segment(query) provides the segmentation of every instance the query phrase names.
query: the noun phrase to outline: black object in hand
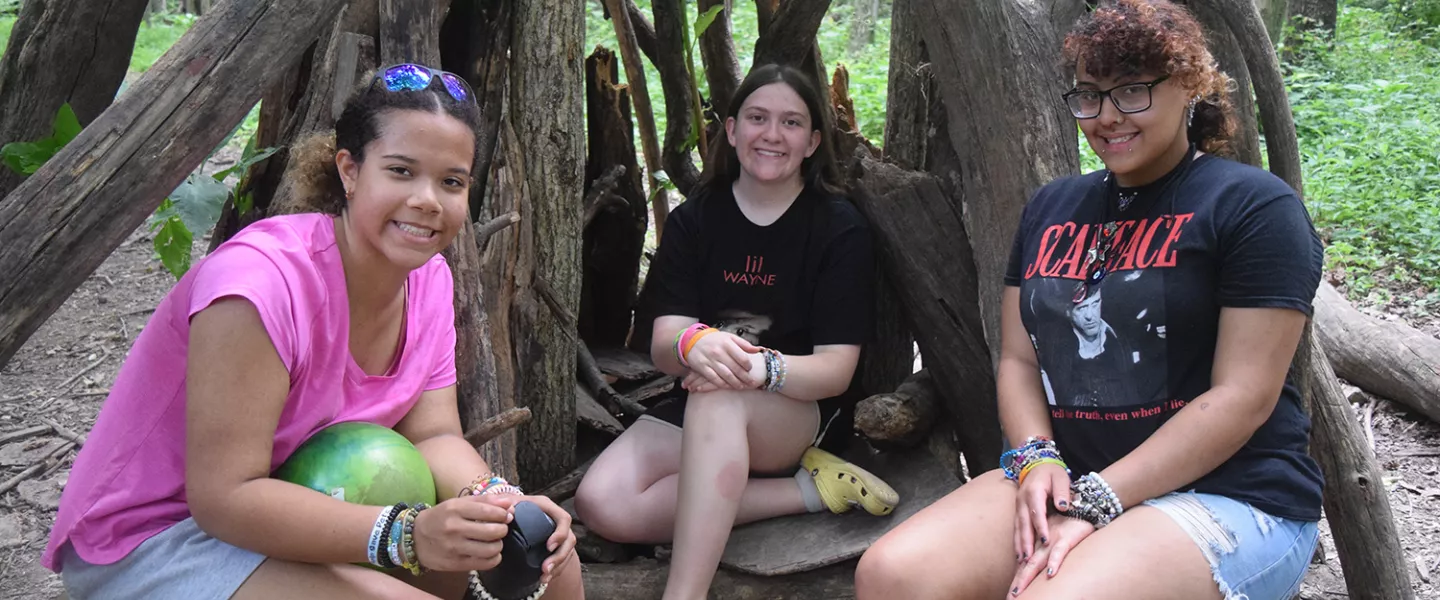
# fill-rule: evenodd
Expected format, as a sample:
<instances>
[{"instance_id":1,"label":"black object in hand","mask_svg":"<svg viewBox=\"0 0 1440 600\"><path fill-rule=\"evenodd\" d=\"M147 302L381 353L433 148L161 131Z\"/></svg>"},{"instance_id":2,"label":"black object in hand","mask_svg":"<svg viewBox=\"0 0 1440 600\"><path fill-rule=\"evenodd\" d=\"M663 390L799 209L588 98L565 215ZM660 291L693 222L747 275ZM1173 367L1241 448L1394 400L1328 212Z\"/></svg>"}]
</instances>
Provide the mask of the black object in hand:
<instances>
[{"instance_id":1,"label":"black object in hand","mask_svg":"<svg viewBox=\"0 0 1440 600\"><path fill-rule=\"evenodd\" d=\"M534 590L542 574L542 563L551 554L547 547L547 541L557 528L554 522L537 504L526 501L514 505L514 517L509 526L509 530L503 542L500 564L496 568L478 573L481 583L493 597L505 599L524 597Z\"/></svg>"}]
</instances>

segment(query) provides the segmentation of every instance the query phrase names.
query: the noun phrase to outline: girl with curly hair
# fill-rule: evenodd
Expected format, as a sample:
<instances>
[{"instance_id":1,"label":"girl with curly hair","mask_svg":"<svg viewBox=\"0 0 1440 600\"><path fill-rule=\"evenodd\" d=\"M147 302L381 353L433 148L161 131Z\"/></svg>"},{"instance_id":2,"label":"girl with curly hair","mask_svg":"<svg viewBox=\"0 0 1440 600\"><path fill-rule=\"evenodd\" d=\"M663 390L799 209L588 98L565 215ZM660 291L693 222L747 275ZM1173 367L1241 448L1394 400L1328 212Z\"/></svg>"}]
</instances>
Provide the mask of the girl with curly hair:
<instances>
[{"instance_id":1,"label":"girl with curly hair","mask_svg":"<svg viewBox=\"0 0 1440 600\"><path fill-rule=\"evenodd\" d=\"M42 562L62 574L69 598L226 599L460 599L473 584L471 573L496 568L516 503L533 501L557 523L535 597L548 588L548 598L583 598L569 515L546 497L522 496L519 489L487 475L488 465L462 435L457 403L452 273L440 253L465 224L480 115L472 91L462 78L421 65L405 64L380 70L350 96L333 130L296 147L291 166L299 182L296 201L311 211L263 219L235 235L185 274L161 302L127 358L70 475ZM308 438L332 424L361 421L393 429L413 443L432 473L436 506L372 506L346 501L270 476Z\"/></svg>"},{"instance_id":2,"label":"girl with curly hair","mask_svg":"<svg viewBox=\"0 0 1440 600\"><path fill-rule=\"evenodd\" d=\"M1107 169L1046 184L1027 204L1013 245L1002 304L998 397L1002 426L1014 448L1005 453L1000 468L980 476L888 533L863 556L855 576L858 598L1074 598L1284 600L1296 594L1317 539L1323 478L1307 451L1309 422L1289 370L1320 279L1323 247L1296 192L1270 173L1223 158L1235 121L1227 98L1232 82L1216 66L1196 19L1169 0L1106 0L1078 22L1065 39L1064 60L1074 73L1074 87L1060 96ZM1097 324L1087 337L1076 316Z\"/></svg>"}]
</instances>

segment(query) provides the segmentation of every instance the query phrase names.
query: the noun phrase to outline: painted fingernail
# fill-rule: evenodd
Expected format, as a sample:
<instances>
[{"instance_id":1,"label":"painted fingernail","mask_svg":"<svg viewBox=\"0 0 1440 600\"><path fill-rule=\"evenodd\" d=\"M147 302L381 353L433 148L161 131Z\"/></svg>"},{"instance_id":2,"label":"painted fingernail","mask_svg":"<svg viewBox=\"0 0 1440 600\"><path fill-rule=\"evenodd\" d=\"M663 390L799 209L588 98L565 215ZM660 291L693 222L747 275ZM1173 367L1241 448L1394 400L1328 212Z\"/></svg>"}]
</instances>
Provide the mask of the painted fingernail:
<instances>
[{"instance_id":1,"label":"painted fingernail","mask_svg":"<svg viewBox=\"0 0 1440 600\"><path fill-rule=\"evenodd\" d=\"M1041 539L1041 543L1044 544L1048 544L1048 540L1047 537L1042 537Z\"/></svg>"},{"instance_id":2,"label":"painted fingernail","mask_svg":"<svg viewBox=\"0 0 1440 600\"><path fill-rule=\"evenodd\" d=\"M1068 508L1069 503L1068 502L1064 500L1060 500L1057 504L1058 504L1059 508L1063 509Z\"/></svg>"},{"instance_id":3,"label":"painted fingernail","mask_svg":"<svg viewBox=\"0 0 1440 600\"><path fill-rule=\"evenodd\" d=\"M1053 577L1054 572L1053 568L1049 568L1051 569L1047 569L1047 576L1049 577Z\"/></svg>"},{"instance_id":4,"label":"painted fingernail","mask_svg":"<svg viewBox=\"0 0 1440 600\"><path fill-rule=\"evenodd\" d=\"M1011 592L1013 596L1014 595L1018 596L1019 591L1018 587L1014 587Z\"/></svg>"}]
</instances>

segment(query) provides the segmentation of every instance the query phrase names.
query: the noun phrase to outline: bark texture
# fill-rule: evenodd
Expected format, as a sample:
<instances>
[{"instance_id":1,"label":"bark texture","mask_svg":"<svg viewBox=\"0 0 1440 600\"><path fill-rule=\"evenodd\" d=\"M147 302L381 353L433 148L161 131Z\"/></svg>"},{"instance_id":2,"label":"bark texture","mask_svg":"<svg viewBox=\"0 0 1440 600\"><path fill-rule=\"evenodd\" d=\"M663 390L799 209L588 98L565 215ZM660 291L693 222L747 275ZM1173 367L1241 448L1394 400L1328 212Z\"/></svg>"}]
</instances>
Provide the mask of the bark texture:
<instances>
[{"instance_id":1,"label":"bark texture","mask_svg":"<svg viewBox=\"0 0 1440 600\"><path fill-rule=\"evenodd\" d=\"M692 107L696 100L684 59L683 22L687 17L679 0L653 0L653 8L657 50L654 65L661 79L666 109L666 126L662 154L662 163L667 174L681 194L688 196L700 175L686 146L689 139L693 121Z\"/></svg>"},{"instance_id":2,"label":"bark texture","mask_svg":"<svg viewBox=\"0 0 1440 600\"><path fill-rule=\"evenodd\" d=\"M1263 167L1260 146L1253 85L1239 42L1224 18L1213 5L1203 2L1192 2L1189 8L1205 30L1208 46L1222 71L1231 76L1236 81L1230 97L1238 121L1235 135L1230 142L1236 160L1257 167ZM1279 3L1285 0L1272 0Z\"/></svg>"},{"instance_id":3,"label":"bark texture","mask_svg":"<svg viewBox=\"0 0 1440 600\"><path fill-rule=\"evenodd\" d=\"M532 423L520 432L518 460L521 480L533 488L560 477L575 467L575 374L576 320L572 308L579 305L581 278L580 239L585 147L582 111L584 12L583 0L517 0L511 51L510 114L519 156L524 156L524 166L514 165L520 196L521 222L515 250L517 296L510 323L520 405L529 407L535 415Z\"/></svg>"},{"instance_id":4,"label":"bark texture","mask_svg":"<svg viewBox=\"0 0 1440 600\"><path fill-rule=\"evenodd\" d=\"M725 115L730 102L743 76L741 72L734 45L731 15L728 4L734 0L699 0L698 10L703 13L717 5L727 5L700 38L700 49L710 96L709 101L712 111L718 115Z\"/></svg>"},{"instance_id":5,"label":"bark texture","mask_svg":"<svg viewBox=\"0 0 1440 600\"><path fill-rule=\"evenodd\" d=\"M919 18L941 98L948 113L949 134L958 159L966 229L970 232L979 280L979 303L992 362L998 360L1000 302L1008 251L1025 202L1043 184L1078 170L1077 134L1073 119L1054 98L1055 90L1064 90L1069 82L1057 65L1060 38L1045 7L1038 3L986 0L919 0ZM996 65L1003 65L997 77ZM1027 132L1017 136L1006 132Z\"/></svg>"},{"instance_id":6,"label":"bark texture","mask_svg":"<svg viewBox=\"0 0 1440 600\"><path fill-rule=\"evenodd\" d=\"M303 6L274 0L225 3L197 21L173 48L73 141L0 202L0 365L4 365L19 347L200 162L249 111L274 73L284 73L334 18L342 3L338 0L318 0Z\"/></svg>"},{"instance_id":7,"label":"bark texture","mask_svg":"<svg viewBox=\"0 0 1440 600\"><path fill-rule=\"evenodd\" d=\"M110 105L127 71L138 28L145 12L147 0L52 0L23 2L0 62L0 146L13 142L31 142L51 136L51 123L62 105L68 102L82 125L88 125ZM23 177L6 167L0 165L0 199L17 187Z\"/></svg>"},{"instance_id":8,"label":"bark texture","mask_svg":"<svg viewBox=\"0 0 1440 600\"><path fill-rule=\"evenodd\" d=\"M1420 413L1435 422L1440 422L1440 340L1398 321L1385 321L1368 316L1355 309L1329 283L1322 283L1316 299L1314 320L1317 337L1337 375L1373 394L1392 400Z\"/></svg>"}]
</instances>

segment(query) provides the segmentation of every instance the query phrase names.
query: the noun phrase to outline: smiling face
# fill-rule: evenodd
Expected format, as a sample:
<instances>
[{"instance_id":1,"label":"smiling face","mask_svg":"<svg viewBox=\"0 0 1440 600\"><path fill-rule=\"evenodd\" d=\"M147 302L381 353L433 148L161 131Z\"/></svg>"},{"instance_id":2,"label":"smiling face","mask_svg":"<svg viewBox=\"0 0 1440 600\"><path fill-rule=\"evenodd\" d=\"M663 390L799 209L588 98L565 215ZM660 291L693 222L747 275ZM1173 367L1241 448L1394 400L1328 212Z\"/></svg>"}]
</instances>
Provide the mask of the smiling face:
<instances>
[{"instance_id":1,"label":"smiling face","mask_svg":"<svg viewBox=\"0 0 1440 600\"><path fill-rule=\"evenodd\" d=\"M1167 80L1151 87L1151 104L1148 109L1130 114L1122 113L1110 97L1102 98L1099 117L1077 120L1090 146L1116 176L1121 185L1130 186L1142 185L1158 179L1181 161L1189 147L1185 129L1190 94L1179 88L1174 81ZM1115 95L1123 91L1113 89L1128 84L1155 81L1159 75L1145 73L1133 75L1098 77L1088 74L1082 63L1076 70L1076 89L1092 91L1112 90ZM1127 99L1121 98L1121 105L1127 105ZM1144 91L1131 91L1143 95Z\"/></svg>"},{"instance_id":2,"label":"smiling face","mask_svg":"<svg viewBox=\"0 0 1440 600\"><path fill-rule=\"evenodd\" d=\"M726 133L742 168L740 177L748 177L760 183L775 183L799 181L803 161L813 154L821 142L821 133L813 128L811 116L802 98L788 85L781 81L759 87L745 99L737 116L726 120Z\"/></svg>"},{"instance_id":3,"label":"smiling face","mask_svg":"<svg viewBox=\"0 0 1440 600\"><path fill-rule=\"evenodd\" d=\"M381 257L390 264L408 271L420 267L446 247L464 224L467 217L470 170L474 157L474 136L466 124L447 114L412 110L393 110L380 115L379 135L364 147L365 159L360 163L349 151L341 150L336 157L337 167L350 198L341 220L348 245L366 259Z\"/></svg>"}]
</instances>

